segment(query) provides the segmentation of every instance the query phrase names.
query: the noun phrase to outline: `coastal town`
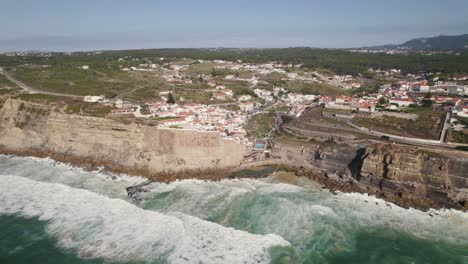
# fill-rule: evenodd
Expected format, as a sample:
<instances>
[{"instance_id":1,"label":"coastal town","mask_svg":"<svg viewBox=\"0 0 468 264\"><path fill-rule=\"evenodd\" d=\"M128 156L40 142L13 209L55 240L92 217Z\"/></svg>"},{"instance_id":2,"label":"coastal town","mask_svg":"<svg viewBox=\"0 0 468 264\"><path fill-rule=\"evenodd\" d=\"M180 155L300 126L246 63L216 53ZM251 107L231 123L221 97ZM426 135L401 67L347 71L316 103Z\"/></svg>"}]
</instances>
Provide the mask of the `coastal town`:
<instances>
[{"instance_id":1,"label":"coastal town","mask_svg":"<svg viewBox=\"0 0 468 264\"><path fill-rule=\"evenodd\" d=\"M424 1L142 1L14 0L1 2L0 15L0 156L0 264L113 264L193 264L284 264L288 263L357 264L397 263L426 264L468 264L468 0Z\"/></svg>"},{"instance_id":2,"label":"coastal town","mask_svg":"<svg viewBox=\"0 0 468 264\"><path fill-rule=\"evenodd\" d=\"M466 83L468 76L458 76L448 80L441 80L436 73L431 80L425 75L404 74L400 69L382 70L369 68L368 72L390 81L381 85L376 89L356 94L346 94L346 91L359 89L366 84L364 79L350 75L325 75L316 71L308 72L302 71L299 65L277 63L253 64L220 60L208 61L198 60L189 64L168 64L142 63L134 67L122 67L121 70L130 74L134 72L143 72L158 75L174 88L172 90L160 91L158 97L139 103L128 101L123 98L108 99L103 96L91 95L82 97L85 102L102 104L111 108L109 116L131 116L142 119L157 120L159 128L217 132L224 138L231 139L239 143L252 146L256 140L248 137L244 127L253 116L272 110L279 110L286 115L297 118L310 108L319 107L326 109L371 116L375 114L393 116L401 111L400 117L415 109L429 106L440 111L451 113L453 128L462 132L464 127L457 124L457 118L468 118L468 87ZM287 84L292 82L325 84L343 91L343 95L311 94L290 91ZM186 101L183 96L178 96L177 90L183 90L185 86L192 86L194 82L201 82L204 88L197 92L209 94L211 100L206 104ZM210 64L212 73L200 74L187 74L187 68L201 65ZM228 85L234 81L244 83L245 88L239 93ZM265 77L271 74L279 76L277 83L266 82ZM229 71L221 76L216 76L215 70ZM80 68L87 71L90 66L84 65ZM122 58L118 61L123 62L130 58ZM166 61L165 57L159 60ZM339 112L334 115L343 115Z\"/></svg>"},{"instance_id":3,"label":"coastal town","mask_svg":"<svg viewBox=\"0 0 468 264\"><path fill-rule=\"evenodd\" d=\"M295 119L299 118L304 112L317 107L325 109L325 116L343 117L347 120L352 116L372 118L386 116L415 119L419 110L430 109L436 111L450 113L447 129L457 133L459 139L465 137L467 129L465 125L468 114L468 75L447 76L441 73L422 72L418 74L404 72L400 69L383 70L378 68L368 68L366 72L355 75L339 75L328 71L308 70L300 64L289 64L280 62L258 63L247 63L240 61L178 59L160 57L156 59L126 57L118 58L115 65L124 76L154 76L164 89L158 89L149 97L117 95L111 97L97 93L80 97L85 103L101 105L107 109L107 116L111 118L130 117L146 121L157 122L157 127L164 129L192 130L218 133L222 137L247 146L254 146L256 141L271 136L271 131L264 131L254 137L245 128L253 117L277 112ZM37 93L38 91L14 78L12 72L0 69L0 73L4 74L27 92ZM86 73L94 70L92 65L79 65L75 71ZM42 53L37 56L48 59L51 55ZM38 67L43 71L50 66L45 64ZM86 56L97 56L101 53L91 53ZM463 139L458 143L466 143Z\"/></svg>"}]
</instances>

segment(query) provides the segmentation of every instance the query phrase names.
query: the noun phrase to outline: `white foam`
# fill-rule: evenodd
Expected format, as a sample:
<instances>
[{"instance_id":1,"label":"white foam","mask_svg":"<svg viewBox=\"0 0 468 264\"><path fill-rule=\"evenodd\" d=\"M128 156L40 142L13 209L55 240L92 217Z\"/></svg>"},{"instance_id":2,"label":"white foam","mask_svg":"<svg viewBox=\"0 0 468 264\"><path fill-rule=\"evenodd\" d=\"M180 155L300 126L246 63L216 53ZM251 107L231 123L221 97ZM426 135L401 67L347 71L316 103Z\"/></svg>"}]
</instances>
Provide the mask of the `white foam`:
<instances>
[{"instance_id":1,"label":"white foam","mask_svg":"<svg viewBox=\"0 0 468 264\"><path fill-rule=\"evenodd\" d=\"M274 184L252 179L243 180L226 180L218 182L207 182L190 180L177 182L162 186L155 185L155 193L164 192L169 196L150 198L146 198L157 204L165 203L162 207L169 211L180 210L186 213L206 219L215 215L216 219L226 225L233 225L251 232L261 234L276 233L294 244L298 248L307 248L313 243L319 248L340 249L353 247L354 239L353 233L365 231L377 231L388 228L398 231L402 231L424 240L446 242L462 245L468 245L468 213L452 210L433 210L426 212L413 209L405 209L372 196L354 193L340 193L336 195L315 188L309 189L286 184Z\"/></svg>"},{"instance_id":2,"label":"white foam","mask_svg":"<svg viewBox=\"0 0 468 264\"><path fill-rule=\"evenodd\" d=\"M423 212L414 208L406 209L390 203L378 198L366 194L350 193L341 193L327 200L323 203L341 210L334 209L339 216L346 216L354 220L354 225L373 227L387 226L408 232L422 239L428 239L434 241L445 241L458 244L468 244L468 213L451 209L446 209L438 210L432 209L427 212Z\"/></svg>"},{"instance_id":3,"label":"white foam","mask_svg":"<svg viewBox=\"0 0 468 264\"><path fill-rule=\"evenodd\" d=\"M126 187L146 181L146 179L139 177L132 177L125 175L117 175L95 171L86 171L81 168L58 162L53 161L52 159L46 158L23 157L0 155L0 172L5 175L9 174L24 177L38 181L54 183L61 183L75 188L86 189L97 193L116 198L126 198L127 194L125 190Z\"/></svg>"},{"instance_id":4,"label":"white foam","mask_svg":"<svg viewBox=\"0 0 468 264\"><path fill-rule=\"evenodd\" d=\"M300 192L304 189L297 186L286 184L272 184L253 179L237 179L233 180L223 180L215 182L196 180L185 180L173 182L168 184L162 183L154 183L147 188L150 192L141 194L143 199L142 206L146 209L151 209L165 212L178 211L205 219L211 219L215 218L231 207L235 206L236 200L253 194L286 193Z\"/></svg>"},{"instance_id":5,"label":"white foam","mask_svg":"<svg viewBox=\"0 0 468 264\"><path fill-rule=\"evenodd\" d=\"M47 231L58 239L61 246L77 251L82 258L100 258L111 261L153 261L159 259L167 259L173 263L268 263L270 259L268 252L272 246L289 246L288 242L276 235L256 235L211 223L180 213L172 213L168 215L141 209L120 199L114 199L102 196L89 191L71 188L63 185L39 182L21 177L4 175L0 177L0 214L17 214L26 217L37 217L41 220L48 221Z\"/></svg>"}]
</instances>

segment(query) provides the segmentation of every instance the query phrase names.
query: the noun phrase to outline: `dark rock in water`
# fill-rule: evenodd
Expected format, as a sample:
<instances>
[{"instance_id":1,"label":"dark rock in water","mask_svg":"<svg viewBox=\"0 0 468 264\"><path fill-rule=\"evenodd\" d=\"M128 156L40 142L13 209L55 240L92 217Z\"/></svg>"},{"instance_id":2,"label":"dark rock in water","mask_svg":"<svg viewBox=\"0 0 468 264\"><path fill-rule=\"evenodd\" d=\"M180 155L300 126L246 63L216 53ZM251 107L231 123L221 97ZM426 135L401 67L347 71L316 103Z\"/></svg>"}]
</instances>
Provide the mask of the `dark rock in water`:
<instances>
[{"instance_id":1,"label":"dark rock in water","mask_svg":"<svg viewBox=\"0 0 468 264\"><path fill-rule=\"evenodd\" d=\"M141 196L140 198L141 193L147 192L149 191L145 188L154 182L149 180L144 182L143 182L126 188L127 194L127 196L133 200L133 201L138 202L142 200Z\"/></svg>"}]
</instances>

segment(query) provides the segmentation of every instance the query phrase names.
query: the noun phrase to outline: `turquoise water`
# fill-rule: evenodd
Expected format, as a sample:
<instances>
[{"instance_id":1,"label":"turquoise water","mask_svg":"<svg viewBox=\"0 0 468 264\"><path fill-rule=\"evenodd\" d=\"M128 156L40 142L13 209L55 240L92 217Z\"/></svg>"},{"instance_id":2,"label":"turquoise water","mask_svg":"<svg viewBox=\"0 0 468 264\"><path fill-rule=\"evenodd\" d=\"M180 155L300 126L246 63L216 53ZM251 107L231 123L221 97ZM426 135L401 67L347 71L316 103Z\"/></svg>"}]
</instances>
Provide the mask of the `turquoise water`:
<instances>
[{"instance_id":1,"label":"turquoise water","mask_svg":"<svg viewBox=\"0 0 468 264\"><path fill-rule=\"evenodd\" d=\"M46 223L42 222L37 219L26 219L21 217L4 215L0 217L0 263L19 263L23 264L38 263L60 264L67 263L73 264L78 263L103 263L102 261L96 260L84 260L76 256L74 252L64 250L57 246L57 241L45 231Z\"/></svg>"},{"instance_id":2,"label":"turquoise water","mask_svg":"<svg viewBox=\"0 0 468 264\"><path fill-rule=\"evenodd\" d=\"M404 209L375 198L359 194L330 194L306 179L298 178L290 184L282 183L277 175L264 179L228 180L213 182L190 180L166 184L154 183L146 186L135 201L127 197L125 188L145 180L96 172L88 172L49 160L0 155L0 263L468 263L468 214L453 210L434 210L427 212Z\"/></svg>"}]
</instances>

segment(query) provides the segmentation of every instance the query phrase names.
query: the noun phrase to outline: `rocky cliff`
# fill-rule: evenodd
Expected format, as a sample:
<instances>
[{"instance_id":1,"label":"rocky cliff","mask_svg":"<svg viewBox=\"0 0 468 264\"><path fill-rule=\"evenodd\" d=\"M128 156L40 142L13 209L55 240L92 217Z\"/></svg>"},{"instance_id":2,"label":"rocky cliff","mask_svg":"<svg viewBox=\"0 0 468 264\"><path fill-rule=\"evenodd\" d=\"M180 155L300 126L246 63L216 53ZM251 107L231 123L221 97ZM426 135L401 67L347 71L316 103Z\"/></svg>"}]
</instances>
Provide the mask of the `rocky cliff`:
<instances>
[{"instance_id":1,"label":"rocky cliff","mask_svg":"<svg viewBox=\"0 0 468 264\"><path fill-rule=\"evenodd\" d=\"M188 170L204 170L223 169L238 165L242 159L245 151L245 147L231 140L222 139L217 133L161 129L149 126L136 124L125 124L109 119L64 114L52 108L39 104L12 99L8 99L2 103L0 111L0 145L3 149L21 153L58 157L63 160L73 160L80 159L96 166L107 166L121 172L146 171L150 173L173 172Z\"/></svg>"},{"instance_id":2,"label":"rocky cliff","mask_svg":"<svg viewBox=\"0 0 468 264\"><path fill-rule=\"evenodd\" d=\"M357 163L362 168L353 175L360 183L367 187L377 190L384 196L389 196L404 205L409 206L417 201L422 207L468 207L468 157L461 153L456 152L450 153L443 151L434 151L426 149L406 146L385 144L365 148L361 157Z\"/></svg>"},{"instance_id":3,"label":"rocky cliff","mask_svg":"<svg viewBox=\"0 0 468 264\"><path fill-rule=\"evenodd\" d=\"M405 207L414 207L422 209L447 207L451 208L468 209L468 153L448 150L436 150L396 144L380 143L373 141L362 141L358 143L337 143L312 141L300 141L277 139L273 155L299 167L314 167L322 171L322 179L313 174L308 175L316 180L326 184L328 188L334 189L360 192L372 194Z\"/></svg>"}]
</instances>

